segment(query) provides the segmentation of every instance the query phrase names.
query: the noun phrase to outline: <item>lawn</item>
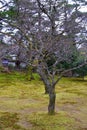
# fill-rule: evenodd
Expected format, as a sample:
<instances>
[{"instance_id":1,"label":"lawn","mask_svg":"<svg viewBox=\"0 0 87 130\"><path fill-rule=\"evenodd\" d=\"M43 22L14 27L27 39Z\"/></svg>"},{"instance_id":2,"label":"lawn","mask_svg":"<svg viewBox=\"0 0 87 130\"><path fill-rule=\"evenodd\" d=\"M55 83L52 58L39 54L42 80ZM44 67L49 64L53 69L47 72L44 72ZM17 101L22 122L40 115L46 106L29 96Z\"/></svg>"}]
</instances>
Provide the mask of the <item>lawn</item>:
<instances>
[{"instance_id":1,"label":"lawn","mask_svg":"<svg viewBox=\"0 0 87 130\"><path fill-rule=\"evenodd\" d=\"M87 83L86 76L84 81L80 79L68 78L62 78L62 80L56 86L56 114L54 115L48 115L47 110L48 102L49 98L48 95L44 94L44 87L43 82L42 82L37 74L34 74L35 80L29 81L27 81L24 73L23 72L17 73L19 72L15 72L10 74L0 73L0 130L87 130Z\"/></svg>"}]
</instances>

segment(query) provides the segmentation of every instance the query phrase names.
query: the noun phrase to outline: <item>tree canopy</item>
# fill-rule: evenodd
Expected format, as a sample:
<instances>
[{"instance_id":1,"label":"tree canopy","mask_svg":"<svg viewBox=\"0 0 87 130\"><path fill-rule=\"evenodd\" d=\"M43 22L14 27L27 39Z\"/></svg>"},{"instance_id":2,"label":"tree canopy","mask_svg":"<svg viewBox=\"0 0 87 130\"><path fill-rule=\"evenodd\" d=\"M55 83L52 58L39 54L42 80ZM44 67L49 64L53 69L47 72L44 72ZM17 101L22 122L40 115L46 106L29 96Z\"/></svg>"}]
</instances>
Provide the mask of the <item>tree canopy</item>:
<instances>
[{"instance_id":1,"label":"tree canopy","mask_svg":"<svg viewBox=\"0 0 87 130\"><path fill-rule=\"evenodd\" d=\"M27 58L28 65L32 66L36 66L37 70L37 72L41 77L45 86L46 93L50 94L49 95L49 101L48 112L50 113L54 113L55 107L55 100L56 96L55 91L55 86L61 78L65 72L67 72L80 67L84 65L85 63L79 65L77 64L74 65L75 59L74 57L78 50L78 46L83 43L86 43L87 38L86 37L86 31L87 33L86 24L86 17L87 13L81 12L80 9L81 6L85 6L87 4L86 0L72 0L71 4L68 0L30 0L32 1L26 0L12 0L14 1L7 2L5 3L1 1L2 5L1 9L5 7L0 13L0 18L1 26L3 26L3 28L7 28L8 29L4 32L3 33L2 28L0 33L4 35L8 35L10 38L11 42L15 43L20 46L24 47L27 53L26 59ZM64 66L64 63L68 63L69 66L67 67ZM35 59L37 62L37 64L34 64Z\"/></svg>"}]
</instances>

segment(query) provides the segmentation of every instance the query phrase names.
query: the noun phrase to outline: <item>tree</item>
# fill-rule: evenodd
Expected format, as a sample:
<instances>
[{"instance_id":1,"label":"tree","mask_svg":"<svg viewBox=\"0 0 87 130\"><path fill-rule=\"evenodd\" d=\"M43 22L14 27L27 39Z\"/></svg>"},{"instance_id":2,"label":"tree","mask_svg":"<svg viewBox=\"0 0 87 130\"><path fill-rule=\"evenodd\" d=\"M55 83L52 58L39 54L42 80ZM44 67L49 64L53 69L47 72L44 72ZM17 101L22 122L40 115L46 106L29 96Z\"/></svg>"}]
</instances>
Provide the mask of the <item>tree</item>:
<instances>
[{"instance_id":1,"label":"tree","mask_svg":"<svg viewBox=\"0 0 87 130\"><path fill-rule=\"evenodd\" d=\"M39 0L30 0L32 1L26 0L15 0L14 3L17 14L17 16L14 21L11 20L7 23L12 27L18 29L18 30L22 36L23 41L23 45L28 49L29 58L28 56L28 63L31 67L35 65L37 69L37 72L41 77L45 86L46 93L50 94L49 95L49 101L48 112L52 115L55 111L55 100L56 98L55 87L59 80L62 78L63 74L69 71L83 66L82 64L78 66L74 66L70 68L65 68L62 66L58 67L58 66L62 61L62 63L67 62L71 64L73 57L72 59L73 53L73 49L77 48L76 44L77 44L81 43L82 37L80 40L80 35L77 34L83 34L85 27L83 27L81 23L82 21L82 17L85 18L83 12L82 14L79 10L80 4L82 4L86 1L77 0L77 2L74 1L74 4L69 4L67 0L43 0L45 1ZM50 61L54 59L54 60L49 66L47 62L48 61ZM37 62L37 64L34 64L35 59Z\"/></svg>"}]
</instances>

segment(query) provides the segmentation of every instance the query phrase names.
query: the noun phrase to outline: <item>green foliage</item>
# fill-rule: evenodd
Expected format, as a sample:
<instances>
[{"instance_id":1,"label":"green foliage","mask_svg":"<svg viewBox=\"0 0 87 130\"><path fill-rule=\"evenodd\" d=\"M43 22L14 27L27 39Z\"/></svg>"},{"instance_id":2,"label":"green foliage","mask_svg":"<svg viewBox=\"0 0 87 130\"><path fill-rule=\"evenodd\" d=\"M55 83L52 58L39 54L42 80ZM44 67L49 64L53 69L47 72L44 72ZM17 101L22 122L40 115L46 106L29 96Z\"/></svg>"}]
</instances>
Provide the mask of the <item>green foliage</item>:
<instances>
[{"instance_id":1,"label":"green foliage","mask_svg":"<svg viewBox=\"0 0 87 130\"><path fill-rule=\"evenodd\" d=\"M77 69L73 71L73 74L77 74L79 77L83 77L87 75L87 65L82 66L81 68L77 68ZM75 62L71 65L75 66L78 66L82 64L84 64L85 60L85 56L84 58L83 56L79 54L79 57L77 54L77 59L75 59Z\"/></svg>"},{"instance_id":2,"label":"green foliage","mask_svg":"<svg viewBox=\"0 0 87 130\"><path fill-rule=\"evenodd\" d=\"M72 52L73 52L71 56L70 55L70 60L65 60L59 63L58 63L56 67L58 68L56 69L69 69L74 67L77 66L83 62L84 62L84 58L82 57L81 56L79 52L75 46L72 47ZM52 68L52 66L55 62L56 61L56 57L55 54L51 55L47 60L47 64L50 70L52 71L53 66Z\"/></svg>"},{"instance_id":3,"label":"green foliage","mask_svg":"<svg viewBox=\"0 0 87 130\"><path fill-rule=\"evenodd\" d=\"M85 78L83 77L87 75L87 65L84 66L78 69L76 69L75 73L77 73L79 77L81 77Z\"/></svg>"},{"instance_id":4,"label":"green foliage","mask_svg":"<svg viewBox=\"0 0 87 130\"><path fill-rule=\"evenodd\" d=\"M16 13L15 7L10 7L9 10L4 11L0 11L0 16L2 19L6 17L6 18L10 19L8 18L15 18L17 15L17 11Z\"/></svg>"}]
</instances>

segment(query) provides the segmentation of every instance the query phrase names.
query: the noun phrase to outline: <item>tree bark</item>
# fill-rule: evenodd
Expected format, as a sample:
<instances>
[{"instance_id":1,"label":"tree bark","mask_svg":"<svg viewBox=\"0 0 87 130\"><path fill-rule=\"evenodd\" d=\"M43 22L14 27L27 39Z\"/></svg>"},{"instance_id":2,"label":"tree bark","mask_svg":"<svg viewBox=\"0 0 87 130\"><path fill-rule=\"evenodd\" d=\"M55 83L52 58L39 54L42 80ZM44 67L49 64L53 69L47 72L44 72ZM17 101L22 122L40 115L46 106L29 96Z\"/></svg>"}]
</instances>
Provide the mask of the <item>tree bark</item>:
<instances>
[{"instance_id":1,"label":"tree bark","mask_svg":"<svg viewBox=\"0 0 87 130\"><path fill-rule=\"evenodd\" d=\"M55 102L56 96L55 89L50 89L49 96L49 101L48 112L50 115L55 114Z\"/></svg>"},{"instance_id":2,"label":"tree bark","mask_svg":"<svg viewBox=\"0 0 87 130\"><path fill-rule=\"evenodd\" d=\"M47 88L45 84L45 94L49 94L49 91L48 86Z\"/></svg>"}]
</instances>

